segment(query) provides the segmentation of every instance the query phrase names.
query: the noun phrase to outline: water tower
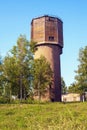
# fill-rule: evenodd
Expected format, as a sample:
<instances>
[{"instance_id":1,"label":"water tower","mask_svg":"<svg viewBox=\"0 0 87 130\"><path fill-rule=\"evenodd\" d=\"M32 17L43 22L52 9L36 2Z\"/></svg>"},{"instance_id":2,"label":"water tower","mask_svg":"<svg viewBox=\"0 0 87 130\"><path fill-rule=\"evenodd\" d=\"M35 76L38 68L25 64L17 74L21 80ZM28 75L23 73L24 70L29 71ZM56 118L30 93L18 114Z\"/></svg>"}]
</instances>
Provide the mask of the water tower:
<instances>
[{"instance_id":1,"label":"water tower","mask_svg":"<svg viewBox=\"0 0 87 130\"><path fill-rule=\"evenodd\" d=\"M60 59L60 55L62 54L63 42L63 24L62 20L56 17L52 16L44 15L46 16L43 16L32 19L31 26L31 40L36 41L37 43L36 48L37 46L37 50L35 54L35 58L39 58L41 55L45 56L48 61L49 62L54 73L53 84L49 89L50 89L50 95L47 97L52 101L61 101L61 76Z\"/></svg>"}]
</instances>

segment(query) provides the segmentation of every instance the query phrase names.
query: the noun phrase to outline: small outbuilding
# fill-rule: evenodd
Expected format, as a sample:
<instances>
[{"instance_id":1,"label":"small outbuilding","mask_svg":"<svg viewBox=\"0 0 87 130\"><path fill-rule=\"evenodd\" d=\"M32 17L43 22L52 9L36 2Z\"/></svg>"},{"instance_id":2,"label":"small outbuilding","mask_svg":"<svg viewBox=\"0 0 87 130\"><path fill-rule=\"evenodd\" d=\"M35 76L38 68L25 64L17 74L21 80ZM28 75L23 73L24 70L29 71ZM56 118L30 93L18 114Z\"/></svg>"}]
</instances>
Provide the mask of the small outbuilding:
<instances>
[{"instance_id":1,"label":"small outbuilding","mask_svg":"<svg viewBox=\"0 0 87 130\"><path fill-rule=\"evenodd\" d=\"M76 93L68 93L66 94L62 94L62 102L71 102L82 101L82 98L80 94Z\"/></svg>"}]
</instances>

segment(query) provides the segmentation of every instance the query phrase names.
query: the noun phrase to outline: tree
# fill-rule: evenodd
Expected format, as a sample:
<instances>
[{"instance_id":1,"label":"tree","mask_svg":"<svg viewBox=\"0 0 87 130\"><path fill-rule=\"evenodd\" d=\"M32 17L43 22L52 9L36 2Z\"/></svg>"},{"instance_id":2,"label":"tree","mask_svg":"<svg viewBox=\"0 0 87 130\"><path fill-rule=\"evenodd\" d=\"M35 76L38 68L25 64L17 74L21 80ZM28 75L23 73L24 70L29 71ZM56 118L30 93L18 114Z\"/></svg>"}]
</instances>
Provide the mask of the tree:
<instances>
[{"instance_id":1,"label":"tree","mask_svg":"<svg viewBox=\"0 0 87 130\"><path fill-rule=\"evenodd\" d=\"M3 93L3 87L2 74L2 57L0 55L0 95L4 94Z\"/></svg>"},{"instance_id":2,"label":"tree","mask_svg":"<svg viewBox=\"0 0 87 130\"><path fill-rule=\"evenodd\" d=\"M26 99L27 95L31 95L30 94L33 90L33 83L34 85L34 89L38 92L39 98L40 100L41 98L41 97L44 93L44 92L48 86L49 85L52 83L52 76L53 74L49 64L43 56L36 60L35 61L33 57L35 50L36 52L36 46L35 48L36 42L31 41L31 42L28 41L25 36L21 35L20 36L17 41L17 44L10 50L8 54L3 60L2 66L1 64L0 67L0 71L1 73L0 78L2 79L4 87L4 95L6 95L11 100L12 95L16 95L21 99L19 100Z\"/></svg>"},{"instance_id":3,"label":"tree","mask_svg":"<svg viewBox=\"0 0 87 130\"><path fill-rule=\"evenodd\" d=\"M68 88L68 92L71 93L79 93L79 91L78 86L76 82L72 83Z\"/></svg>"},{"instance_id":4,"label":"tree","mask_svg":"<svg viewBox=\"0 0 87 130\"><path fill-rule=\"evenodd\" d=\"M67 92L67 88L64 80L62 76L61 78L61 82L62 94L65 94Z\"/></svg>"},{"instance_id":5,"label":"tree","mask_svg":"<svg viewBox=\"0 0 87 130\"><path fill-rule=\"evenodd\" d=\"M13 67L12 59L8 56L6 56L3 61L2 68L2 76L1 77L3 82L3 86L5 91L4 90L5 93L4 94L10 98L11 98L11 84L13 81L12 76L15 76L13 74L14 70L11 68L13 68L12 65Z\"/></svg>"},{"instance_id":6,"label":"tree","mask_svg":"<svg viewBox=\"0 0 87 130\"><path fill-rule=\"evenodd\" d=\"M41 99L42 95L44 95L44 93L45 93L48 86L52 84L52 81L53 73L50 67L50 64L49 64L44 56L42 56L38 59L36 59L34 60L33 69L33 74L34 80L33 81L34 89L38 96L39 102Z\"/></svg>"},{"instance_id":7,"label":"tree","mask_svg":"<svg viewBox=\"0 0 87 130\"><path fill-rule=\"evenodd\" d=\"M33 53L31 52L34 52L34 47L35 43L33 41L32 43L27 40L25 36L21 35L20 36L17 41L17 45L13 46L13 47L5 58L4 57L2 68L3 75L2 75L4 83L5 81L5 86L6 92L8 92L11 98L12 93L14 95L18 95L18 96L20 99L21 100L26 98L27 94L29 94L31 90L31 77L32 77L31 73L33 58ZM30 46L34 46L32 48L32 50L30 50Z\"/></svg>"},{"instance_id":8,"label":"tree","mask_svg":"<svg viewBox=\"0 0 87 130\"><path fill-rule=\"evenodd\" d=\"M79 60L78 58L79 62L78 69L79 70L75 71L77 75L75 76L76 82L77 83L79 92L82 93L85 91L87 91L87 46L85 47L80 49L79 54Z\"/></svg>"}]
</instances>

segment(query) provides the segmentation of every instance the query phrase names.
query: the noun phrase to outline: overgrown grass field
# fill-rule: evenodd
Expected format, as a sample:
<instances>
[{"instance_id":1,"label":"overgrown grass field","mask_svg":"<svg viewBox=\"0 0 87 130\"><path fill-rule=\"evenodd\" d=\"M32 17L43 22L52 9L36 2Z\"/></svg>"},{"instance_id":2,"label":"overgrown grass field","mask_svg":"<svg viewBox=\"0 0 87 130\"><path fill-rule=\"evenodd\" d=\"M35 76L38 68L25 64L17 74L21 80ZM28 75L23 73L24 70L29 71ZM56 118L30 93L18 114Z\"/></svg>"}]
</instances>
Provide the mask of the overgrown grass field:
<instances>
[{"instance_id":1,"label":"overgrown grass field","mask_svg":"<svg viewBox=\"0 0 87 130\"><path fill-rule=\"evenodd\" d=\"M8 104L0 105L0 130L87 130L87 102L82 103L82 102L80 103L65 103L67 104L59 103L52 103L34 104Z\"/></svg>"}]
</instances>

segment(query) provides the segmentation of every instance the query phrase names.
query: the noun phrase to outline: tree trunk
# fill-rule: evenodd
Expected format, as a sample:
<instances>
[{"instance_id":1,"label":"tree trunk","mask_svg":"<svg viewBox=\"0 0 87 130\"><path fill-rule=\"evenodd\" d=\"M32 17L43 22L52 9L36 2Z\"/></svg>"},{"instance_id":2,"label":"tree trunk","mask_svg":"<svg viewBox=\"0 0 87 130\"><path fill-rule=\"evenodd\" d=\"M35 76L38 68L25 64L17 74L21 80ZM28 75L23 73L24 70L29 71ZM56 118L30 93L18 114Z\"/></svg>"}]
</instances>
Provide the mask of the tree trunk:
<instances>
[{"instance_id":1,"label":"tree trunk","mask_svg":"<svg viewBox=\"0 0 87 130\"><path fill-rule=\"evenodd\" d=\"M38 84L38 100L41 101L41 97L40 86L40 81Z\"/></svg>"},{"instance_id":2,"label":"tree trunk","mask_svg":"<svg viewBox=\"0 0 87 130\"><path fill-rule=\"evenodd\" d=\"M8 85L10 85L9 96L9 102L11 102L12 96L11 88L11 84Z\"/></svg>"},{"instance_id":3,"label":"tree trunk","mask_svg":"<svg viewBox=\"0 0 87 130\"><path fill-rule=\"evenodd\" d=\"M22 75L20 75L20 101L22 101Z\"/></svg>"}]
</instances>

